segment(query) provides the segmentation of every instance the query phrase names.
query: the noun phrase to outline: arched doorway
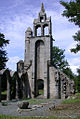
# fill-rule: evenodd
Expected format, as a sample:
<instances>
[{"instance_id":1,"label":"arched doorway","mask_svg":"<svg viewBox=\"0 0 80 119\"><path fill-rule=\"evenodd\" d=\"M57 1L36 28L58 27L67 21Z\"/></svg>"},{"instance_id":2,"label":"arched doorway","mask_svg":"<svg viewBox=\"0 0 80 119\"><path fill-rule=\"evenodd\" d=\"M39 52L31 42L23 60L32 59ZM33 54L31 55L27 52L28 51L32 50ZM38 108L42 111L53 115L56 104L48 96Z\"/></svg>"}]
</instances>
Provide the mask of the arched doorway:
<instances>
[{"instance_id":1,"label":"arched doorway","mask_svg":"<svg viewBox=\"0 0 80 119\"><path fill-rule=\"evenodd\" d=\"M1 73L1 99L3 100L7 100L5 99L10 100L11 98L11 79L10 72L7 68L6 70L2 70Z\"/></svg>"},{"instance_id":2,"label":"arched doorway","mask_svg":"<svg viewBox=\"0 0 80 119\"><path fill-rule=\"evenodd\" d=\"M30 98L31 98L31 90L28 76L28 75L27 71L26 73L22 74L21 78L22 82L22 95L23 99Z\"/></svg>"},{"instance_id":3,"label":"arched doorway","mask_svg":"<svg viewBox=\"0 0 80 119\"><path fill-rule=\"evenodd\" d=\"M38 87L38 95L44 95L44 81L42 79L38 79L37 83Z\"/></svg>"},{"instance_id":4,"label":"arched doorway","mask_svg":"<svg viewBox=\"0 0 80 119\"><path fill-rule=\"evenodd\" d=\"M6 100L7 98L7 79L6 72L5 70L1 78L1 100Z\"/></svg>"},{"instance_id":5,"label":"arched doorway","mask_svg":"<svg viewBox=\"0 0 80 119\"><path fill-rule=\"evenodd\" d=\"M20 86L19 85L20 80L19 76L17 72L15 72L13 73L11 78L12 78L11 91L11 99L16 99L14 98L18 99L19 97L19 92L20 94L19 89ZM11 72L10 71L10 73L11 73Z\"/></svg>"},{"instance_id":6,"label":"arched doorway","mask_svg":"<svg viewBox=\"0 0 80 119\"><path fill-rule=\"evenodd\" d=\"M44 42L42 40L38 40L35 44L35 96L39 95L38 94L38 84L37 83L39 79L45 80L44 79Z\"/></svg>"}]
</instances>

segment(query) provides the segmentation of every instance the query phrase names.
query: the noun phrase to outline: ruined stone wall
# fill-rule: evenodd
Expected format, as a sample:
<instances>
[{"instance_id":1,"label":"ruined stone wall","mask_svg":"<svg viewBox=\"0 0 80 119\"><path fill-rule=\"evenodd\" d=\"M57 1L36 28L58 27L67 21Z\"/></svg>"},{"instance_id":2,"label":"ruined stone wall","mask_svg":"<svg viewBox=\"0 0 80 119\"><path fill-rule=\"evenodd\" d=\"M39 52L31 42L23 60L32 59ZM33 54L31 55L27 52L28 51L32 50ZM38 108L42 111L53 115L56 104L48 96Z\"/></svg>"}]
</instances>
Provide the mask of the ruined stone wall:
<instances>
[{"instance_id":1,"label":"ruined stone wall","mask_svg":"<svg viewBox=\"0 0 80 119\"><path fill-rule=\"evenodd\" d=\"M49 84L50 90L49 88L50 91L49 92L50 98L59 98L58 93L58 82L57 84L58 77L56 73L56 69L52 66L52 68L50 65L49 70Z\"/></svg>"},{"instance_id":2,"label":"ruined stone wall","mask_svg":"<svg viewBox=\"0 0 80 119\"><path fill-rule=\"evenodd\" d=\"M69 96L70 96L75 93L75 88L74 81L69 79L64 73L57 69L52 66L49 66L48 77L47 75L48 79L45 81L47 81L47 85L45 82L44 85L49 87L45 89L48 89L48 97L45 97L45 93L44 95L44 98L50 98L57 99L57 98L64 99L68 97ZM30 67L27 71L27 72L22 73L12 72L14 71L4 70L0 71L0 102L1 100L1 77L5 74L3 73L8 73L6 74L7 78L7 100L11 100L12 99L11 94L11 84L12 78L15 74L16 78L16 86L15 99L22 98L34 98L35 92L33 83L34 84L35 83L33 78L32 80L32 76L31 74L32 70L32 66L30 66ZM22 97L20 97L20 92L21 94L20 90L21 92L22 90Z\"/></svg>"},{"instance_id":3,"label":"ruined stone wall","mask_svg":"<svg viewBox=\"0 0 80 119\"><path fill-rule=\"evenodd\" d=\"M59 98L64 99L73 94L74 94L75 91L74 86L74 81L68 78L68 76L59 70L55 68L52 66L50 66L49 69L49 80L50 84L49 82L50 92L50 98Z\"/></svg>"}]
</instances>

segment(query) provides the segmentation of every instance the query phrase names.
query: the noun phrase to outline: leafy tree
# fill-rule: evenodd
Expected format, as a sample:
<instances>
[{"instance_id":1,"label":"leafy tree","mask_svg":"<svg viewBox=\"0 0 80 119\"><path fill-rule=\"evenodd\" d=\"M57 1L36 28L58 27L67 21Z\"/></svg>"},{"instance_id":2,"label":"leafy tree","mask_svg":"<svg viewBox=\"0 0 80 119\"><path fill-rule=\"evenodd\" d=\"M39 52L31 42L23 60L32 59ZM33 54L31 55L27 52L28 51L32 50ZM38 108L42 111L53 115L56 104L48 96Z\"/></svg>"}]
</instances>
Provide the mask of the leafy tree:
<instances>
[{"instance_id":1,"label":"leafy tree","mask_svg":"<svg viewBox=\"0 0 80 119\"><path fill-rule=\"evenodd\" d=\"M76 88L77 92L79 92L80 94L80 69L77 69L78 77L77 75L76 84Z\"/></svg>"},{"instance_id":2,"label":"leafy tree","mask_svg":"<svg viewBox=\"0 0 80 119\"><path fill-rule=\"evenodd\" d=\"M65 10L64 10L62 15L67 17L69 21L74 23L74 24L79 26L80 28L80 0L72 0L69 2L60 1L60 2L65 8ZM76 47L71 49L71 52L78 53L76 52L80 51L80 31L78 31L73 37L75 41L77 41Z\"/></svg>"},{"instance_id":3,"label":"leafy tree","mask_svg":"<svg viewBox=\"0 0 80 119\"><path fill-rule=\"evenodd\" d=\"M8 43L9 45L9 40L5 40L5 38L4 34L0 33L0 70L4 69L6 65L6 63L8 60L7 56L5 55L7 55L6 50L4 50L5 47Z\"/></svg>"},{"instance_id":4,"label":"leafy tree","mask_svg":"<svg viewBox=\"0 0 80 119\"><path fill-rule=\"evenodd\" d=\"M75 76L69 67L68 67L62 71L71 79L75 80Z\"/></svg>"},{"instance_id":5,"label":"leafy tree","mask_svg":"<svg viewBox=\"0 0 80 119\"><path fill-rule=\"evenodd\" d=\"M62 70L66 68L68 65L69 67L68 61L67 63L67 59L66 61L65 58L64 51L66 50L59 49L59 48L55 46L53 47L53 51L52 64L53 66Z\"/></svg>"},{"instance_id":6,"label":"leafy tree","mask_svg":"<svg viewBox=\"0 0 80 119\"><path fill-rule=\"evenodd\" d=\"M76 48L72 48L71 51L71 52L78 53L76 52L80 51L80 31L77 32L79 33L75 33L77 34L73 36L74 40L78 42L76 45Z\"/></svg>"}]
</instances>

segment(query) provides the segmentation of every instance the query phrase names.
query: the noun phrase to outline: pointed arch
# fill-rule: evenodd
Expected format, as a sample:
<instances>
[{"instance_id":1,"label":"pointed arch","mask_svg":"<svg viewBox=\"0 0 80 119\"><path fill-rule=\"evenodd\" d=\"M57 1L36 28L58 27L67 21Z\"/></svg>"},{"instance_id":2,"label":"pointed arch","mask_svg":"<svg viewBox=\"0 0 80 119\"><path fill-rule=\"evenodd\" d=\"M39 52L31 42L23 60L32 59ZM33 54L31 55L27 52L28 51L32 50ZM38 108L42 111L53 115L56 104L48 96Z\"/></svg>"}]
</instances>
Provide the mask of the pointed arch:
<instances>
[{"instance_id":1,"label":"pointed arch","mask_svg":"<svg viewBox=\"0 0 80 119\"><path fill-rule=\"evenodd\" d=\"M7 69L6 69L3 74L3 76L7 77L6 78L7 84L7 100L11 100L11 80L10 71Z\"/></svg>"},{"instance_id":2,"label":"pointed arch","mask_svg":"<svg viewBox=\"0 0 80 119\"><path fill-rule=\"evenodd\" d=\"M21 77L22 83L22 87L23 93L22 91L23 97L24 98L31 98L31 89L29 80L27 71L26 73L23 73Z\"/></svg>"}]
</instances>

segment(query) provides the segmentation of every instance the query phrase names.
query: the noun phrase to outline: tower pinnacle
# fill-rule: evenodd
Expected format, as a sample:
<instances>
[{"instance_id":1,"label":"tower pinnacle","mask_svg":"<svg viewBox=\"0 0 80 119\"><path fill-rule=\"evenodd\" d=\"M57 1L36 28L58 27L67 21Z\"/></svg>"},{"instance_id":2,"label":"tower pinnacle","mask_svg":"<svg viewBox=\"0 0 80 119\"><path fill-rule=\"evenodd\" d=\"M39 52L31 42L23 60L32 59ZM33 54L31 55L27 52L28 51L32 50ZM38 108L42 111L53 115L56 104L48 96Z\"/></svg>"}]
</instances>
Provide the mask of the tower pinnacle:
<instances>
[{"instance_id":1,"label":"tower pinnacle","mask_svg":"<svg viewBox=\"0 0 80 119\"><path fill-rule=\"evenodd\" d=\"M44 12L45 12L44 5L42 2L41 7L41 11Z\"/></svg>"}]
</instances>

